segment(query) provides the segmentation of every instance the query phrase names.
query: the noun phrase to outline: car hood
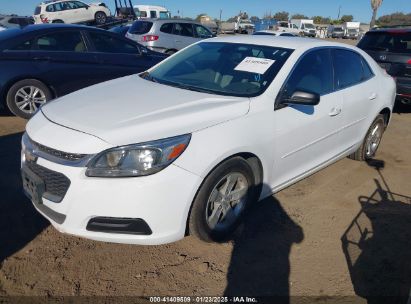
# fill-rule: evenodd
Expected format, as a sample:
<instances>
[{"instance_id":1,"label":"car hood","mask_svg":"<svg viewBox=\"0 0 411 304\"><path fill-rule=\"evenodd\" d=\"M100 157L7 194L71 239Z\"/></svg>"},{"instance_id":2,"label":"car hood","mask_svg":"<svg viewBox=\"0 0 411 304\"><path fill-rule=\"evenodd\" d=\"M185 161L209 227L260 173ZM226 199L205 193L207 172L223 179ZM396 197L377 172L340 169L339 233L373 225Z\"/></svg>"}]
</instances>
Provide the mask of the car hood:
<instances>
[{"instance_id":1,"label":"car hood","mask_svg":"<svg viewBox=\"0 0 411 304\"><path fill-rule=\"evenodd\" d=\"M180 135L193 132L237 118L248 113L250 104L250 98L229 97L196 92L172 87L142 79L137 75L132 75L96 85L76 92L50 102L41 108L44 115L54 123L95 136L113 145L123 145L133 143L137 143Z\"/></svg>"}]
</instances>

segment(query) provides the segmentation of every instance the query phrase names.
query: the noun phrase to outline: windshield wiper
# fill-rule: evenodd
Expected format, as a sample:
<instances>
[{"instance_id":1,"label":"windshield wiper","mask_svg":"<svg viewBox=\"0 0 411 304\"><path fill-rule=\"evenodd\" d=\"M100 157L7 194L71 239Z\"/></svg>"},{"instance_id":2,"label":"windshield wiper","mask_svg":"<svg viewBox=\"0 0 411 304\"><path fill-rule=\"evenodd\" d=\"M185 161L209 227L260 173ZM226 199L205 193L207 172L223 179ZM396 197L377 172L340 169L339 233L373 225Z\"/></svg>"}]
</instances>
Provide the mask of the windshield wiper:
<instances>
[{"instance_id":1,"label":"windshield wiper","mask_svg":"<svg viewBox=\"0 0 411 304\"><path fill-rule=\"evenodd\" d=\"M149 72L146 71L146 72L141 73L140 76L141 78L154 82L158 83L158 82L155 78L151 76Z\"/></svg>"}]
</instances>

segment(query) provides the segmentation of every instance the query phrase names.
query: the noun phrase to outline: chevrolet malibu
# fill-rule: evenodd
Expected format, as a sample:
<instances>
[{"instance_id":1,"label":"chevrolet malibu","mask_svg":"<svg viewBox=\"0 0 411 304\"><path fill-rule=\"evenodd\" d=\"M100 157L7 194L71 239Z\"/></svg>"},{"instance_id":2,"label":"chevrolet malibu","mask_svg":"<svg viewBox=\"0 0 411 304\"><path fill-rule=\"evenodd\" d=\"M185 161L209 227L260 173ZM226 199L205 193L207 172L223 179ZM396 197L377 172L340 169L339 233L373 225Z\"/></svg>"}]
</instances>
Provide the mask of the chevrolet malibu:
<instances>
[{"instance_id":1,"label":"chevrolet malibu","mask_svg":"<svg viewBox=\"0 0 411 304\"><path fill-rule=\"evenodd\" d=\"M61 232L101 241L138 244L161 244L179 240L189 233L207 242L226 239L246 213L249 206L348 155L357 161L374 157L390 119L396 91L395 82L365 53L358 48L340 44L299 38L252 36L217 38L200 42L185 49L143 73L118 79L81 90L44 105L28 123L22 142L22 176L24 190L38 211Z\"/></svg>"}]
</instances>

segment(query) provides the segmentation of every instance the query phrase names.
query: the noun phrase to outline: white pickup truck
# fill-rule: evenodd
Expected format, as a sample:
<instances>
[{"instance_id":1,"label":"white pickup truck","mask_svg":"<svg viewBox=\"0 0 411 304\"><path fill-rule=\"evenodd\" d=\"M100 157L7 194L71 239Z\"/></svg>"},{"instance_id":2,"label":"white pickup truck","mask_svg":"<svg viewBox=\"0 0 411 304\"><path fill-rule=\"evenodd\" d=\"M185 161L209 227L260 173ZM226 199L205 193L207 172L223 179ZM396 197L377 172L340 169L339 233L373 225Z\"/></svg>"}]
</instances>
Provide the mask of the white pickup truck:
<instances>
[{"instance_id":1,"label":"white pickup truck","mask_svg":"<svg viewBox=\"0 0 411 304\"><path fill-rule=\"evenodd\" d=\"M279 21L278 23L277 21L277 26L275 28L276 31L287 32L289 32L298 35L300 34L300 31L297 25L287 21Z\"/></svg>"}]
</instances>

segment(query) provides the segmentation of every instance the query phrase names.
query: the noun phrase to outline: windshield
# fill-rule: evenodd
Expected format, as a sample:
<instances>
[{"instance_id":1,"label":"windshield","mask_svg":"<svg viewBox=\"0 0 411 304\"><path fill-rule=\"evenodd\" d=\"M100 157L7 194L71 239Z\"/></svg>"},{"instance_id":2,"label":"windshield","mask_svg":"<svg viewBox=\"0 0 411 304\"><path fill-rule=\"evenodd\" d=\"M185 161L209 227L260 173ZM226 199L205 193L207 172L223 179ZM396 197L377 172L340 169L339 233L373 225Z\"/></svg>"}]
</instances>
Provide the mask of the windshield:
<instances>
[{"instance_id":1,"label":"windshield","mask_svg":"<svg viewBox=\"0 0 411 304\"><path fill-rule=\"evenodd\" d=\"M164 12L160 11L160 15L159 18L162 19L170 19L171 17L171 16L170 12Z\"/></svg>"},{"instance_id":2,"label":"windshield","mask_svg":"<svg viewBox=\"0 0 411 304\"><path fill-rule=\"evenodd\" d=\"M153 23L149 21L137 21L133 23L134 24L130 27L129 32L130 34L134 34L139 35L148 33L151 29L153 25Z\"/></svg>"},{"instance_id":3,"label":"windshield","mask_svg":"<svg viewBox=\"0 0 411 304\"><path fill-rule=\"evenodd\" d=\"M339 32L343 31L344 30L340 27L336 27L335 26L334 31Z\"/></svg>"},{"instance_id":4,"label":"windshield","mask_svg":"<svg viewBox=\"0 0 411 304\"><path fill-rule=\"evenodd\" d=\"M314 29L315 28L313 24L307 23L304 24L305 28L310 29Z\"/></svg>"},{"instance_id":5,"label":"windshield","mask_svg":"<svg viewBox=\"0 0 411 304\"><path fill-rule=\"evenodd\" d=\"M263 93L273 80L281 68L292 52L290 49L243 44L218 42L217 43L207 42L201 42L179 52L169 59L157 66L149 74L144 72L141 76L146 79L168 85L190 90L214 94L248 97L257 96Z\"/></svg>"},{"instance_id":6,"label":"windshield","mask_svg":"<svg viewBox=\"0 0 411 304\"><path fill-rule=\"evenodd\" d=\"M388 31L380 32L376 31L367 32L357 46L363 49L374 50L379 50L392 52L403 53L411 53L411 32L401 31Z\"/></svg>"},{"instance_id":7,"label":"windshield","mask_svg":"<svg viewBox=\"0 0 411 304\"><path fill-rule=\"evenodd\" d=\"M348 29L348 32L351 33L357 33L357 29Z\"/></svg>"}]
</instances>

